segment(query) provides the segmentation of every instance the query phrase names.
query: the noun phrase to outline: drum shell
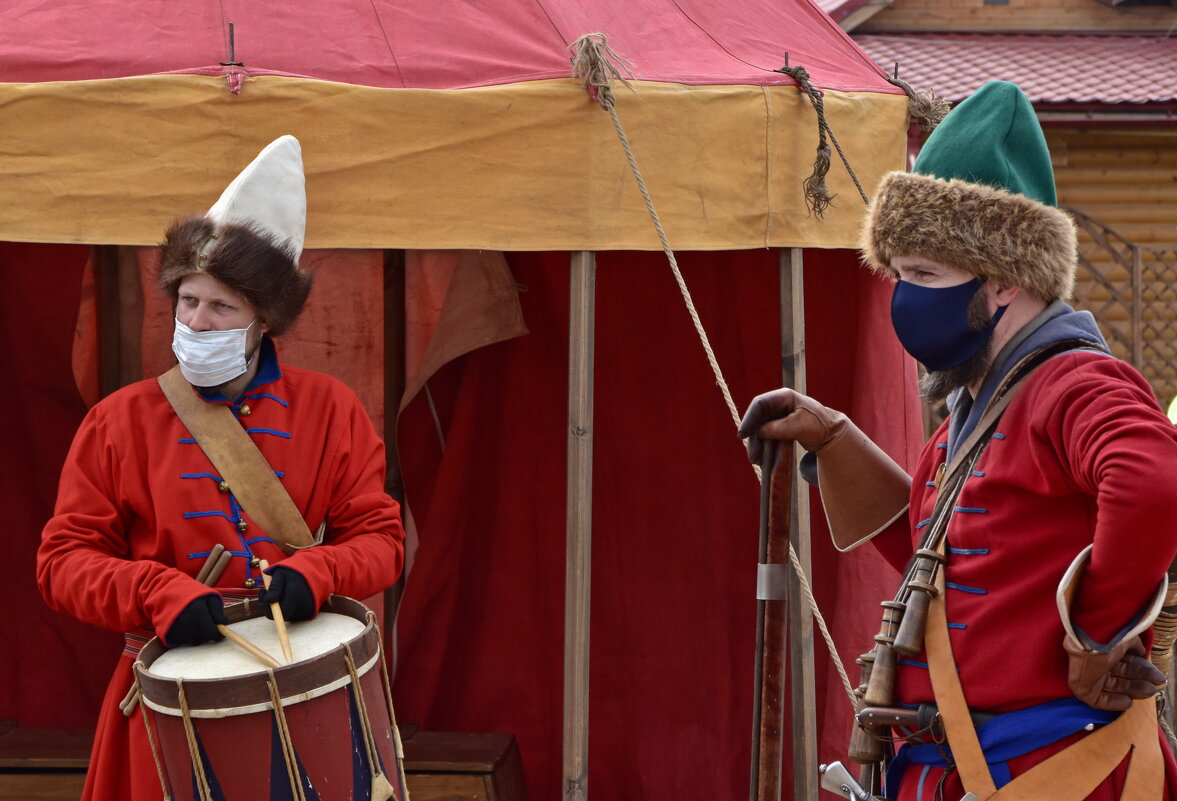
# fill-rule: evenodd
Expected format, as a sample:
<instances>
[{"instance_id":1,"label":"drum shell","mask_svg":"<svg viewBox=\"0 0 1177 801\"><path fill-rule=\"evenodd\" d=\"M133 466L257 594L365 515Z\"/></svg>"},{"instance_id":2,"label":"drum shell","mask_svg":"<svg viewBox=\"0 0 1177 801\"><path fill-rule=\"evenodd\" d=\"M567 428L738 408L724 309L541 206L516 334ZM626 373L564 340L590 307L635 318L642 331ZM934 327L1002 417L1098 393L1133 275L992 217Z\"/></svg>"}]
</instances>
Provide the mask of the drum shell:
<instances>
[{"instance_id":1,"label":"drum shell","mask_svg":"<svg viewBox=\"0 0 1177 801\"><path fill-rule=\"evenodd\" d=\"M359 707L367 713L381 771L396 785L399 769L393 719L388 705L375 618L361 603L334 595L322 609L365 622L364 630L348 641L361 693L353 692L344 643L312 658L267 671L219 679L183 679L184 704L180 704L180 681L151 674L150 666L167 649L156 637L145 646L135 667L170 795L177 801L200 801L194 778L196 768L181 707L186 709L208 781L220 789L212 793L214 798L270 798L275 791L289 793L289 769L281 749L278 719L274 714L269 680L272 676L282 702L283 715L300 770L300 778L323 801L367 798L371 772ZM226 607L230 623L261 615L259 606L252 604Z\"/></svg>"}]
</instances>

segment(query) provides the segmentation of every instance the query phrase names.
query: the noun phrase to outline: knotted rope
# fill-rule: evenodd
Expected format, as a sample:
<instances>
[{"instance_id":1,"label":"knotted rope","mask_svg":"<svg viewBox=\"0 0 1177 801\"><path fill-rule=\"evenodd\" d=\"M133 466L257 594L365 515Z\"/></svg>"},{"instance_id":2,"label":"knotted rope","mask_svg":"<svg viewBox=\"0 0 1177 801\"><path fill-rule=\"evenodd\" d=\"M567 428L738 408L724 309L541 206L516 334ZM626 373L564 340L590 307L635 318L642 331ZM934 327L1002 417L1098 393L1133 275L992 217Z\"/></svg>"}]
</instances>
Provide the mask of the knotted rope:
<instances>
[{"instance_id":1,"label":"knotted rope","mask_svg":"<svg viewBox=\"0 0 1177 801\"><path fill-rule=\"evenodd\" d=\"M804 182L805 196L812 213L820 218L836 196L831 196L826 185L825 178L830 166L830 148L826 140L828 136L857 189L865 205L869 205L869 199L827 121L824 112L824 101L820 92L813 87L807 70L801 66L792 67L787 64L776 71L787 75L795 80L809 98L817 114L819 139L813 172Z\"/></svg>"},{"instance_id":2,"label":"knotted rope","mask_svg":"<svg viewBox=\"0 0 1177 801\"><path fill-rule=\"evenodd\" d=\"M930 132L935 129L951 109L951 103L937 96L933 90L915 90L906 82L898 78L897 74L892 76L886 76L888 81L903 90L908 97L909 101L908 111L911 120L917 124L921 131Z\"/></svg>"},{"instance_id":3,"label":"knotted rope","mask_svg":"<svg viewBox=\"0 0 1177 801\"><path fill-rule=\"evenodd\" d=\"M591 99L610 111L614 110L615 102L612 88L615 81L619 81L632 91L637 92L623 75L618 65L632 78L632 62L617 54L608 44L606 35L602 33L591 33L582 36L569 47L575 52L572 68L573 77L583 77L585 85Z\"/></svg>"},{"instance_id":4,"label":"knotted rope","mask_svg":"<svg viewBox=\"0 0 1177 801\"><path fill-rule=\"evenodd\" d=\"M738 428L741 419L683 276L668 240L616 111L611 82L619 79L632 91L637 92L622 76L612 60L620 61L627 69L632 65L609 48L604 34L595 33L582 36L569 47L574 50L573 77L583 77L590 97L608 111L658 236L708 360L732 418ZM790 542L789 549L790 562L814 619L822 635L852 706L856 703L854 690L815 597L798 555ZM819 110L819 125L829 131L824 121L824 112ZM759 481L763 481L759 465L752 465Z\"/></svg>"}]
</instances>

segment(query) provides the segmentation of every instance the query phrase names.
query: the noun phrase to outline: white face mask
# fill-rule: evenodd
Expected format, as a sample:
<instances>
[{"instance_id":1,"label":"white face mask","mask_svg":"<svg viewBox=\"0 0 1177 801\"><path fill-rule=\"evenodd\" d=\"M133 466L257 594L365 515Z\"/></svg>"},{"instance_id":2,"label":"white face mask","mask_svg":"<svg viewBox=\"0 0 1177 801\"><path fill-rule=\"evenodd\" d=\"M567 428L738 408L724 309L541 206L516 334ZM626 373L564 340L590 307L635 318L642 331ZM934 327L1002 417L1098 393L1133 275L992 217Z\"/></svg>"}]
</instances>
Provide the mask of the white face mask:
<instances>
[{"instance_id":1,"label":"white face mask","mask_svg":"<svg viewBox=\"0 0 1177 801\"><path fill-rule=\"evenodd\" d=\"M195 386L204 387L218 386L242 375L248 367L246 352L248 330L256 319L245 328L225 330L193 331L176 317L172 349L178 360L184 378Z\"/></svg>"}]
</instances>

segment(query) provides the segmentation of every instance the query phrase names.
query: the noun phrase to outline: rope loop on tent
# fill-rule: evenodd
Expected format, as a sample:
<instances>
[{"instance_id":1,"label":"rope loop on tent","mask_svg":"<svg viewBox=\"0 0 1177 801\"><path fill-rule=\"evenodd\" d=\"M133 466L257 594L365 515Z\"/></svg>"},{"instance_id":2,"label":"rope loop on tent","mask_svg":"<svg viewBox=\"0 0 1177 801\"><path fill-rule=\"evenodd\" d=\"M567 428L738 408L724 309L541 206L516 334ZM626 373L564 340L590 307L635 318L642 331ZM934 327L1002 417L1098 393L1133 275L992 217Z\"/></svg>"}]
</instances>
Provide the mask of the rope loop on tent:
<instances>
[{"instance_id":1,"label":"rope loop on tent","mask_svg":"<svg viewBox=\"0 0 1177 801\"><path fill-rule=\"evenodd\" d=\"M628 77L632 78L632 63L618 54L609 46L606 35L602 33L590 33L579 37L570 47L575 53L573 61L573 77L582 77L590 97L608 110L612 110L615 104L613 86L615 82L619 81L632 91L637 92L622 73L622 68Z\"/></svg>"},{"instance_id":2,"label":"rope loop on tent","mask_svg":"<svg viewBox=\"0 0 1177 801\"><path fill-rule=\"evenodd\" d=\"M885 76L888 81L903 90L908 97L909 103L908 111L912 121L916 123L922 132L930 132L935 129L951 109L951 102L937 96L933 90L916 90L909 84L901 79L896 74L892 76Z\"/></svg>"},{"instance_id":3,"label":"rope loop on tent","mask_svg":"<svg viewBox=\"0 0 1177 801\"><path fill-rule=\"evenodd\" d=\"M602 50L626 64L631 64L610 50L603 34L589 34L577 40L573 47L577 48L577 56L574 62L574 77L586 76L586 87L593 99L609 112L616 132L681 293L688 311L733 421L738 429L741 418L679 266L654 205L628 139L620 122L611 91L606 93L610 81L598 84L596 76L607 75L609 69L617 69L603 58ZM789 548L790 562L814 619L823 637L852 707L857 710L857 699L852 685L799 557L791 542ZM758 465L752 465L758 479L762 483L764 478ZM819 117L824 127L824 117L819 108Z\"/></svg>"},{"instance_id":4,"label":"rope loop on tent","mask_svg":"<svg viewBox=\"0 0 1177 801\"><path fill-rule=\"evenodd\" d=\"M826 185L825 177L829 170L831 153L827 138L833 145L865 204L869 205L869 200L857 176L826 119L824 111L824 101L821 94L812 84L807 70L801 66L791 66L787 64L775 71L788 75L795 81L808 96L817 114L819 139L813 172L803 183L807 203L814 215L821 218L836 196L831 196Z\"/></svg>"}]
</instances>

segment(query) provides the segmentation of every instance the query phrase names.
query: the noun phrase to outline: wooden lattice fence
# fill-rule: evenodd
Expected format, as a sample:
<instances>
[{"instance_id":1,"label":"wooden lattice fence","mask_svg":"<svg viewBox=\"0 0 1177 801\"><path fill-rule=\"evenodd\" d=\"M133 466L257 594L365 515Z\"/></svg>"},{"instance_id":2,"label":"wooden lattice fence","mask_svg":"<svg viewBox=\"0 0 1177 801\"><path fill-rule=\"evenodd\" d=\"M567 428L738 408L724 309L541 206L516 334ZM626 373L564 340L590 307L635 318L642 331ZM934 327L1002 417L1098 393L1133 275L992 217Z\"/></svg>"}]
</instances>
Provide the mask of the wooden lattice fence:
<instances>
[{"instance_id":1,"label":"wooden lattice fence","mask_svg":"<svg viewBox=\"0 0 1177 801\"><path fill-rule=\"evenodd\" d=\"M1095 316L1114 354L1135 366L1150 383L1160 402L1165 409L1177 394L1177 250L1163 250L1136 245L1103 223L1073 208L1067 208L1078 224L1080 234L1079 263L1074 302L1076 308L1088 310Z\"/></svg>"}]
</instances>

